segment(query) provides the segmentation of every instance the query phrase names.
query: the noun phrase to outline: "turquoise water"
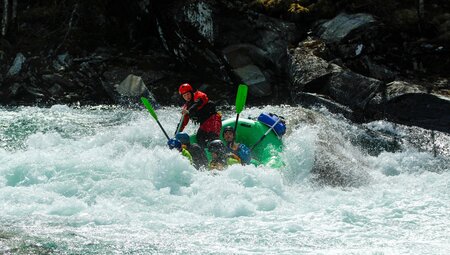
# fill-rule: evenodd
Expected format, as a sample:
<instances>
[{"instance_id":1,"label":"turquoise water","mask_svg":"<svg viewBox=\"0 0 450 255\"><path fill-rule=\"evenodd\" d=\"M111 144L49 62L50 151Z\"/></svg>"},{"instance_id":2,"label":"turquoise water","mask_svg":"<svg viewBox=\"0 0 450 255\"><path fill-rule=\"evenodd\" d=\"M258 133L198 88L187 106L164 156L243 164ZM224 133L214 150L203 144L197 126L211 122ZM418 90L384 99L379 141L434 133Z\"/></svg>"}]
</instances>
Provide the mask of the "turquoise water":
<instances>
[{"instance_id":1,"label":"turquoise water","mask_svg":"<svg viewBox=\"0 0 450 255\"><path fill-rule=\"evenodd\" d=\"M155 122L145 110L133 110L107 106L89 107L72 107L57 105L50 108L24 107L0 110L0 253L11 254L450 254L450 211L449 136L437 133L433 146L438 148L437 157L430 146L421 146L403 138L412 136L408 129L385 122L374 122L359 127L323 110L312 112L299 107L277 106L245 109L240 117L257 117L261 111L270 111L286 116L290 130L283 139L286 146L283 156L287 166L280 170L249 166L233 166L218 175L195 170L187 160L165 146L166 139ZM394 134L399 148L390 152L381 150L375 153L357 141L367 129ZM316 181L314 169L329 165L348 179L341 185L324 185ZM179 119L179 108L164 108L156 111L163 126L172 134ZM420 130L413 134L427 141L426 132ZM224 112L224 117L232 117L232 112ZM188 131L193 132L196 128L190 124Z\"/></svg>"}]
</instances>

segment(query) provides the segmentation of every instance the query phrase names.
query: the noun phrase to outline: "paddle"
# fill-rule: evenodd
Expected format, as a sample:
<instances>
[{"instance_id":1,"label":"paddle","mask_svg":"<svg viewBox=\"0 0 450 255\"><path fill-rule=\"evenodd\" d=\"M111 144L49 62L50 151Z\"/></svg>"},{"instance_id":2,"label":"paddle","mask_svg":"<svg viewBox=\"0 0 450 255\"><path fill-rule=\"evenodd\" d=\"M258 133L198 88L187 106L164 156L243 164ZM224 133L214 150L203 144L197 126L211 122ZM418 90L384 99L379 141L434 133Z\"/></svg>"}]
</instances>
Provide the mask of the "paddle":
<instances>
[{"instance_id":1,"label":"paddle","mask_svg":"<svg viewBox=\"0 0 450 255\"><path fill-rule=\"evenodd\" d=\"M240 84L238 88L236 99L236 110L237 114L235 123L234 132L234 137L236 137L236 133L237 129L239 116L243 109L245 105L247 96L248 89L247 85L243 84Z\"/></svg>"},{"instance_id":2,"label":"paddle","mask_svg":"<svg viewBox=\"0 0 450 255\"><path fill-rule=\"evenodd\" d=\"M176 136L180 131L181 127L185 116L186 115L182 114L181 118L177 126L177 128L175 134Z\"/></svg>"},{"instance_id":3,"label":"paddle","mask_svg":"<svg viewBox=\"0 0 450 255\"><path fill-rule=\"evenodd\" d=\"M265 133L250 149L251 151L266 137L274 128L281 120L281 118L277 120Z\"/></svg>"},{"instance_id":4,"label":"paddle","mask_svg":"<svg viewBox=\"0 0 450 255\"><path fill-rule=\"evenodd\" d=\"M166 132L160 123L156 114L147 98L143 97L141 97L141 100L144 105L148 110L150 114L156 121L159 126L164 133L168 140L170 140L170 139Z\"/></svg>"}]
</instances>

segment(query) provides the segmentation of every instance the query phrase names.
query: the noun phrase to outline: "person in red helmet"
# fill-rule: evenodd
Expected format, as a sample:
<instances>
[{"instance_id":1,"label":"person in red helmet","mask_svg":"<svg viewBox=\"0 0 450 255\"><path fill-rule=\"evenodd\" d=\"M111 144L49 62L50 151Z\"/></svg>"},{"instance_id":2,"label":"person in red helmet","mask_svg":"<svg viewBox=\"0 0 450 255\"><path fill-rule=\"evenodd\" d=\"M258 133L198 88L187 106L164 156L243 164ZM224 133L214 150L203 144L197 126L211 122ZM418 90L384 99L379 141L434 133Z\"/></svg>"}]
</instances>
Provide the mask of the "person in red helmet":
<instances>
[{"instance_id":1,"label":"person in red helmet","mask_svg":"<svg viewBox=\"0 0 450 255\"><path fill-rule=\"evenodd\" d=\"M194 92L192 87L189 83L180 84L179 93L186 102L185 103L182 108L183 119L179 128L178 132L183 131L190 119L196 123L201 124L197 132L197 142L201 147L205 148L208 142L219 138L222 125L221 118L221 114L216 111L215 104L209 100L206 94L198 90Z\"/></svg>"}]
</instances>

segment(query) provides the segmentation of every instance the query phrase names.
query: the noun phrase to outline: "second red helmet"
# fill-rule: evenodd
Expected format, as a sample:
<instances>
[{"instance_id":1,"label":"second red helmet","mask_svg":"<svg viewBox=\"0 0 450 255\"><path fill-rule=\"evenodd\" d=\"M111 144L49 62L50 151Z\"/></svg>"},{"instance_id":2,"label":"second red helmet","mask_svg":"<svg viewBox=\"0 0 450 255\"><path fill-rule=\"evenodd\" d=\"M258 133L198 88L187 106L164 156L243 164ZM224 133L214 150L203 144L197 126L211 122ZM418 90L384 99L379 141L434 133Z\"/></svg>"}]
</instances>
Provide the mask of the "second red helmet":
<instances>
[{"instance_id":1,"label":"second red helmet","mask_svg":"<svg viewBox=\"0 0 450 255\"><path fill-rule=\"evenodd\" d=\"M179 88L179 94L182 95L188 92L193 92L193 89L191 85L187 83L183 83L185 84L181 84Z\"/></svg>"}]
</instances>

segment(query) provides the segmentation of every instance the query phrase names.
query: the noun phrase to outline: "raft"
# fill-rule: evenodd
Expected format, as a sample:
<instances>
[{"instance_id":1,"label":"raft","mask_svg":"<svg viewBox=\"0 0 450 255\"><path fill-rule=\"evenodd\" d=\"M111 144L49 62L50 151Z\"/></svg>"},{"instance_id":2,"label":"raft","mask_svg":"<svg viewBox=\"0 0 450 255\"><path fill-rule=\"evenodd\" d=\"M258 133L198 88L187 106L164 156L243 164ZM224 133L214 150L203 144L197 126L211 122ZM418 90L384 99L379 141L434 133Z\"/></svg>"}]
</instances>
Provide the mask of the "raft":
<instances>
[{"instance_id":1,"label":"raft","mask_svg":"<svg viewBox=\"0 0 450 255\"><path fill-rule=\"evenodd\" d=\"M281 156L281 153L283 149L282 139L281 138L285 131L284 122L274 123L278 118L278 116L270 114L261 114L258 120L254 120L241 118L239 119L236 134L236 142L245 144L251 149L258 141L270 128L273 124L277 124L266 136L263 140L252 149L252 164L267 166L273 168L279 168L284 166ZM222 129L220 139L224 142L223 133L223 129L228 126L235 127L235 118L230 118L222 121ZM196 136L192 135L190 138L192 143L196 143Z\"/></svg>"}]
</instances>

